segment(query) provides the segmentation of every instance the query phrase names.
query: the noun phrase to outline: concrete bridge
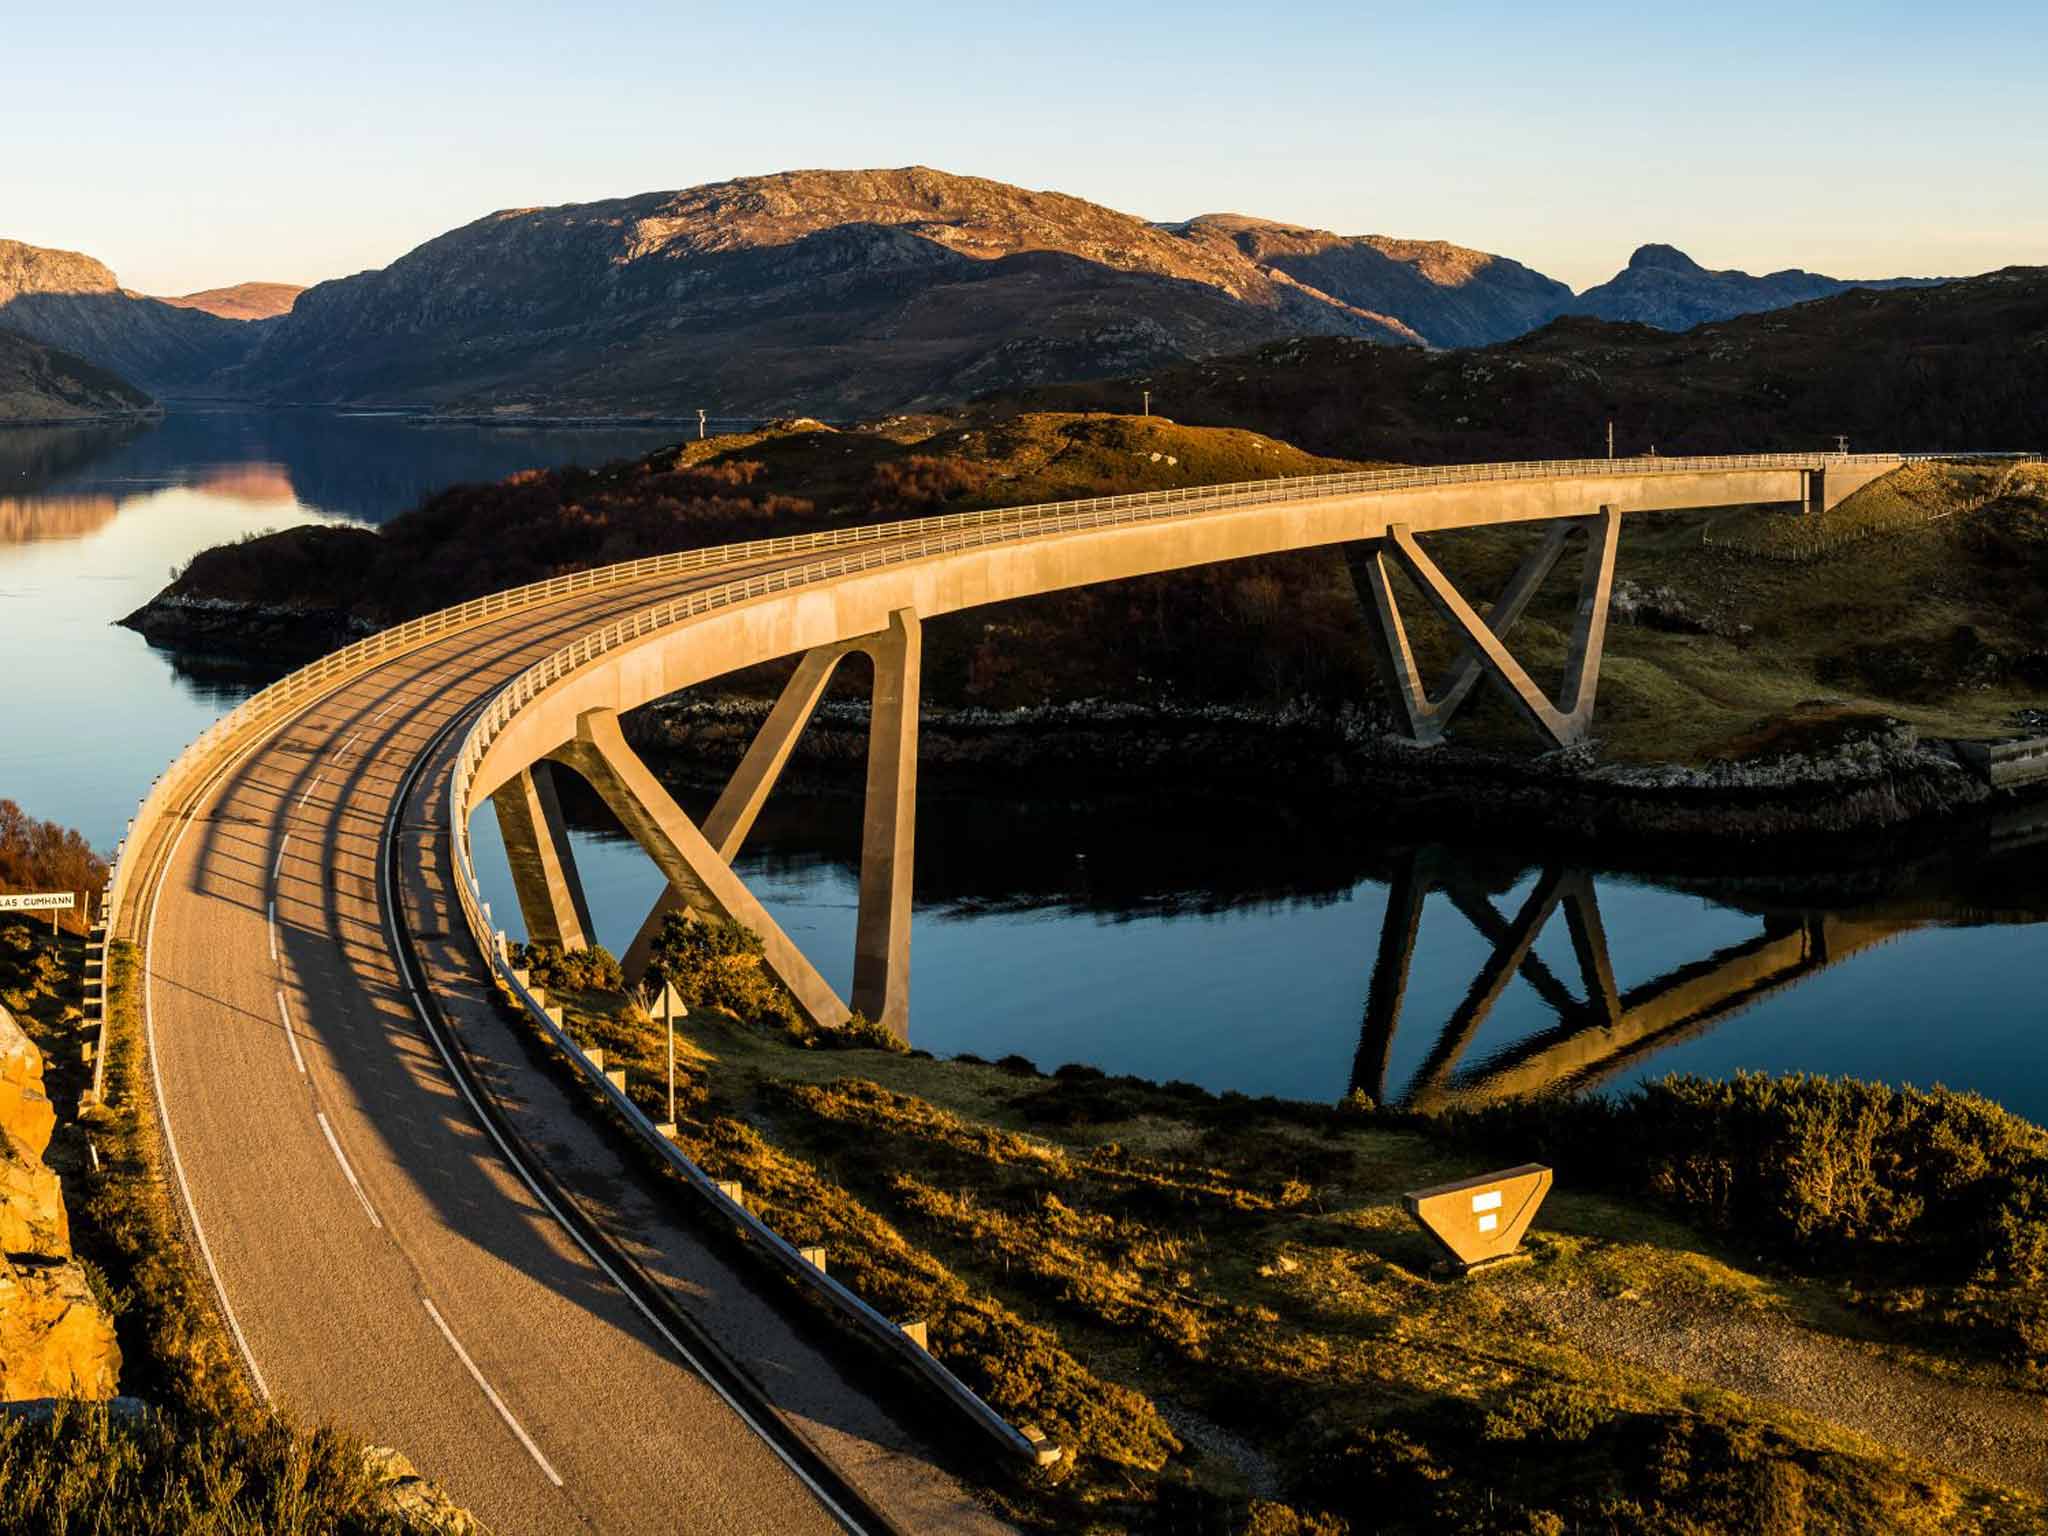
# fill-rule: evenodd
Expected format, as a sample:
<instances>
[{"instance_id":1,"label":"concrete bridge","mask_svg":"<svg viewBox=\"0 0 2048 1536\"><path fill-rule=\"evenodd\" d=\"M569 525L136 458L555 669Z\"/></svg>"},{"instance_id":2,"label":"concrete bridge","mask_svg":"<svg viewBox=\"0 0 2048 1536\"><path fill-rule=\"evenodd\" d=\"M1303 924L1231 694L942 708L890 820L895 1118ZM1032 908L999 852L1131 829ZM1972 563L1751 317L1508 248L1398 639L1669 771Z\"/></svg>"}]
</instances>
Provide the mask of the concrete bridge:
<instances>
[{"instance_id":1,"label":"concrete bridge","mask_svg":"<svg viewBox=\"0 0 2048 1536\"><path fill-rule=\"evenodd\" d=\"M448 812L462 890L475 900L466 831L469 815L490 799L500 816L528 934L574 947L590 928L548 779L557 764L585 777L669 881L628 952L629 970L641 964L664 916L680 908L740 923L762 937L766 961L814 1023L836 1026L854 1010L901 1033L908 1028L911 875L922 622L964 609L1078 586L1283 551L1345 545L1370 603L1382 668L1414 739L1433 743L1483 677L1550 743L1583 740L1593 716L1621 523L1629 512L1755 504L1827 508L1905 461L1876 454L1580 461L1382 471L1088 501L939 520L900 542L798 564L643 612L588 635L532 667L492 701L462 744ZM858 650L872 659L874 681L853 992L842 1000L733 873L731 863L840 659ZM696 827L625 744L617 720L627 711L712 678L795 654L799 667L703 827ZM1449 530L1527 523L1543 535L1484 617L1424 550L1421 537ZM1578 609L1562 684L1554 695L1537 684L1506 646L1513 629L1575 538L1583 543ZM1421 676L1389 572L1400 566L1465 646L1433 691ZM488 940L493 924L473 908L472 922Z\"/></svg>"},{"instance_id":2,"label":"concrete bridge","mask_svg":"<svg viewBox=\"0 0 2048 1536\"><path fill-rule=\"evenodd\" d=\"M900 1030L906 1023L922 623L975 605L1200 564L1318 546L1354 546L1410 729L1431 740L1481 676L1508 694L1549 741L1576 740L1590 722L1620 524L1635 511L1759 503L1825 507L1902 462L1898 455L1760 455L1391 470L979 512L666 555L480 598L355 643L250 698L211 728L151 787L118 856L106 907L113 935L142 945L147 1077L97 1083L116 1111L154 1105L191 1237L252 1382L264 1396L401 1446L497 1530L860 1529L864 1507L913 1512L917 1528L988 1529L927 1444L689 1223L634 1195L638 1164L599 1133L502 1014L486 957L503 942L478 894L468 841L471 815L490 801L506 827L529 932L574 945L592 938L549 779L558 769L585 775L668 878L667 904L746 923L811 1019L837 1025L850 1011L730 867L834 666L857 650L875 674L853 1007ZM638 705L745 666L794 655L796 673L711 816L696 826L624 743L617 721ZM1584 539L1579 618L1562 693L1539 690L1505 644L1530 597L1573 539ZM1485 616L1445 580L1420 541L1444 530L1514 522L1541 526L1537 550ZM1434 692L1423 689L1386 574L1405 567L1470 648ZM633 1233L630 1255L602 1237L611 1226Z\"/></svg>"}]
</instances>

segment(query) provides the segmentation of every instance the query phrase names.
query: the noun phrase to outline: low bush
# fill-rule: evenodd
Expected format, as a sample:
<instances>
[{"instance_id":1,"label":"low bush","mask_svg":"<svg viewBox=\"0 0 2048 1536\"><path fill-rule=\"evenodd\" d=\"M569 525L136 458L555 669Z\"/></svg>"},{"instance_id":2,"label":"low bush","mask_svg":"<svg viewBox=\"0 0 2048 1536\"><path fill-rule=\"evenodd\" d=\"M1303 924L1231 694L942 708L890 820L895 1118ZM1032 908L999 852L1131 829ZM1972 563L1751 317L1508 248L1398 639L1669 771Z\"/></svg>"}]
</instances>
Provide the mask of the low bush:
<instances>
[{"instance_id":1,"label":"low bush","mask_svg":"<svg viewBox=\"0 0 2048 1536\"><path fill-rule=\"evenodd\" d=\"M602 945L567 951L558 943L544 942L514 945L513 956L515 965L527 969L533 985L544 988L598 989L616 991L623 987L623 974L619 961Z\"/></svg>"},{"instance_id":2,"label":"low bush","mask_svg":"<svg viewBox=\"0 0 2048 1536\"><path fill-rule=\"evenodd\" d=\"M1617 1098L1530 1101L1452 1117L1443 1126L1451 1134L1550 1161L1574 1182L1649 1194L1682 1208L1690 1219L1846 1266L1875 1267L1898 1277L2034 1285L2048 1278L2048 1133L1977 1095L1803 1075L1779 1077L1743 1074L1727 1080L1669 1077Z\"/></svg>"}]
</instances>

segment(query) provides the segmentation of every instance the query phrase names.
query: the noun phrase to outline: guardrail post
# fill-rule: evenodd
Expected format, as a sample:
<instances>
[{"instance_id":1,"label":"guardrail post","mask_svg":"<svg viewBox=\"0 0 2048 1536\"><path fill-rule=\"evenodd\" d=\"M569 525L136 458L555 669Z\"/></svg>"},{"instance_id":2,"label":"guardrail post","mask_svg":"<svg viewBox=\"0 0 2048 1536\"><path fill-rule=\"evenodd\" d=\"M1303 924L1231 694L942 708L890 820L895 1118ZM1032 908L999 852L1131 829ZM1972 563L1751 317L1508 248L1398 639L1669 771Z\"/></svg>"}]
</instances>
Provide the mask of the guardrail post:
<instances>
[{"instance_id":1,"label":"guardrail post","mask_svg":"<svg viewBox=\"0 0 2048 1536\"><path fill-rule=\"evenodd\" d=\"M716 1182L718 1190L733 1203L744 1208L746 1203L743 1185L739 1181L721 1180Z\"/></svg>"},{"instance_id":2,"label":"guardrail post","mask_svg":"<svg viewBox=\"0 0 2048 1536\"><path fill-rule=\"evenodd\" d=\"M929 1353L928 1326L924 1319L903 1323L900 1330L918 1347Z\"/></svg>"},{"instance_id":3,"label":"guardrail post","mask_svg":"<svg viewBox=\"0 0 2048 1536\"><path fill-rule=\"evenodd\" d=\"M827 1258L826 1249L821 1246L805 1246L798 1249L799 1257L820 1271L827 1272Z\"/></svg>"}]
</instances>

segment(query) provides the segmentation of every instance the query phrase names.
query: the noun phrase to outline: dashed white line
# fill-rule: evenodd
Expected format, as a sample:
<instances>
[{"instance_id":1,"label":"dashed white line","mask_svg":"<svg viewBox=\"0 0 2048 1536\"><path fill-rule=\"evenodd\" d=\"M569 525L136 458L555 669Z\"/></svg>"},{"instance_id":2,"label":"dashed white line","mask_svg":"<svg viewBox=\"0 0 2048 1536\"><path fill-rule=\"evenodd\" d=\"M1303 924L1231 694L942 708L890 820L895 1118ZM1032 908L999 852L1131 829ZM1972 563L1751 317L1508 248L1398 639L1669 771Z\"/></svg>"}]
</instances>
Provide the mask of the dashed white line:
<instances>
[{"instance_id":1,"label":"dashed white line","mask_svg":"<svg viewBox=\"0 0 2048 1536\"><path fill-rule=\"evenodd\" d=\"M297 1069L301 1075L306 1075L306 1067L294 1032L285 997L280 987L276 994L278 1009L288 1043Z\"/></svg>"},{"instance_id":2,"label":"dashed white line","mask_svg":"<svg viewBox=\"0 0 2048 1536\"><path fill-rule=\"evenodd\" d=\"M562 1479L483 1375L443 1318L430 1298L422 1295L421 1300L426 1310L452 1349L505 1423L513 1432L553 1485L559 1488L563 1486Z\"/></svg>"},{"instance_id":3,"label":"dashed white line","mask_svg":"<svg viewBox=\"0 0 2048 1536\"><path fill-rule=\"evenodd\" d=\"M318 786L325 775L326 770L324 769L316 775L299 798L296 808L302 809L312 793Z\"/></svg>"},{"instance_id":4,"label":"dashed white line","mask_svg":"<svg viewBox=\"0 0 2048 1536\"><path fill-rule=\"evenodd\" d=\"M273 867L272 878L274 882L278 879L286 849L290 840L291 835L287 834L281 839Z\"/></svg>"},{"instance_id":5,"label":"dashed white line","mask_svg":"<svg viewBox=\"0 0 2048 1536\"><path fill-rule=\"evenodd\" d=\"M360 728L350 736L340 749L342 753L348 752L353 746L355 742L363 734Z\"/></svg>"},{"instance_id":6,"label":"dashed white line","mask_svg":"<svg viewBox=\"0 0 2048 1536\"><path fill-rule=\"evenodd\" d=\"M380 1218L368 1199L352 1167L344 1154L324 1113L316 1110L316 1117L321 1129L349 1184L362 1206L372 1226L381 1230L382 1226Z\"/></svg>"},{"instance_id":7,"label":"dashed white line","mask_svg":"<svg viewBox=\"0 0 2048 1536\"><path fill-rule=\"evenodd\" d=\"M276 912L276 903L274 898L269 901L267 925L270 954L273 963L277 963L278 955Z\"/></svg>"}]
</instances>

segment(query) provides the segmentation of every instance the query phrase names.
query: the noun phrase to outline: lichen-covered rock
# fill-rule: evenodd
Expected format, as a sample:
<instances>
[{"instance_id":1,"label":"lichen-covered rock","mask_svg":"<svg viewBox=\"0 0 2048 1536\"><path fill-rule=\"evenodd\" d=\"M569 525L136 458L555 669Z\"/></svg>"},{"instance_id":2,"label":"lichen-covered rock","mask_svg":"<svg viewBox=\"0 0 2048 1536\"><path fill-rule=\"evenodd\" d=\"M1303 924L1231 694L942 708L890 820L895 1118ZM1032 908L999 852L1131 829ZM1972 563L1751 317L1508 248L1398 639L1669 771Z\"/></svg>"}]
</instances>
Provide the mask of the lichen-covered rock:
<instances>
[{"instance_id":1,"label":"lichen-covered rock","mask_svg":"<svg viewBox=\"0 0 2048 1536\"><path fill-rule=\"evenodd\" d=\"M70 1396L106 1399L115 1393L121 1357L111 1320L100 1306L80 1265L68 1259L51 1263L0 1259L0 1399L28 1399Z\"/></svg>"},{"instance_id":2,"label":"lichen-covered rock","mask_svg":"<svg viewBox=\"0 0 2048 1536\"><path fill-rule=\"evenodd\" d=\"M30 1159L40 1159L49 1143L55 1124L55 1111L43 1087L43 1062L40 1052L4 1007L0 1005L0 1130Z\"/></svg>"},{"instance_id":3,"label":"lichen-covered rock","mask_svg":"<svg viewBox=\"0 0 2048 1536\"><path fill-rule=\"evenodd\" d=\"M0 1008L0 1401L72 1396L106 1399L116 1390L120 1360L111 1316L102 1308L82 1267L72 1258L67 1214L59 1176L41 1160L54 1130L55 1114L43 1089L43 1062L39 1051L4 1008Z\"/></svg>"},{"instance_id":4,"label":"lichen-covered rock","mask_svg":"<svg viewBox=\"0 0 2048 1536\"><path fill-rule=\"evenodd\" d=\"M410 1530L434 1536L484 1536L484 1529L472 1514L452 1502L435 1484L422 1476L404 1454L392 1448L373 1446L365 1448L364 1461L373 1478L383 1485L382 1501Z\"/></svg>"}]
</instances>

